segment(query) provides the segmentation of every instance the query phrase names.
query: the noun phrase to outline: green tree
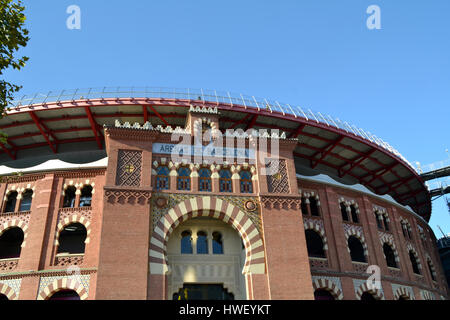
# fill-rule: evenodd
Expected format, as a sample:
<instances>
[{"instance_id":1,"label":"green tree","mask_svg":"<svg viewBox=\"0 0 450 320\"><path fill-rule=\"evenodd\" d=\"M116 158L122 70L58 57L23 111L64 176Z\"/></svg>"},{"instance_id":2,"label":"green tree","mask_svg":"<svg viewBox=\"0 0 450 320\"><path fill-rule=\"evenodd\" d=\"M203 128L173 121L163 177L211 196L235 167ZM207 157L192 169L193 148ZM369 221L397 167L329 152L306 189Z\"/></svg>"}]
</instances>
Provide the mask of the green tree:
<instances>
[{"instance_id":1,"label":"green tree","mask_svg":"<svg viewBox=\"0 0 450 320\"><path fill-rule=\"evenodd\" d=\"M29 31L24 26L26 18L24 12L25 8L23 5L21 0L0 0L0 75L3 79L3 74L5 70L12 67L14 69L19 70L24 67L29 58L24 56L18 58L14 56L21 47L25 47L29 39L28 35ZM15 93L21 89L21 86L0 79L0 118L4 116L8 106L13 99Z\"/></svg>"}]
</instances>

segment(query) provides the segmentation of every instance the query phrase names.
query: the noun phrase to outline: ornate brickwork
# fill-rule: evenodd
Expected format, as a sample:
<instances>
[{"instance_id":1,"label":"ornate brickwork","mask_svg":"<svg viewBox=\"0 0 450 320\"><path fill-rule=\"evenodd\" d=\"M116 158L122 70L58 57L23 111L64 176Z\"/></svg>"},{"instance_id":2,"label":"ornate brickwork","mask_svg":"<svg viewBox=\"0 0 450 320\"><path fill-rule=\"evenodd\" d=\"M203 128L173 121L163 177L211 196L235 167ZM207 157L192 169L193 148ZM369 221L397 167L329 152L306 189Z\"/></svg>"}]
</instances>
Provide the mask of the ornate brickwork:
<instances>
[{"instance_id":1,"label":"ornate brickwork","mask_svg":"<svg viewBox=\"0 0 450 320\"><path fill-rule=\"evenodd\" d=\"M268 191L271 193L290 193L288 174L286 165L286 161L282 159L280 160L271 159L271 164L278 162L278 170L271 175L267 175L267 179Z\"/></svg>"},{"instance_id":2,"label":"ornate brickwork","mask_svg":"<svg viewBox=\"0 0 450 320\"><path fill-rule=\"evenodd\" d=\"M340 279L336 277L316 276L312 276L313 286L314 290L323 289L327 290L333 295L335 299L339 300L343 300L342 286L341 283Z\"/></svg>"},{"instance_id":3,"label":"ornate brickwork","mask_svg":"<svg viewBox=\"0 0 450 320\"><path fill-rule=\"evenodd\" d=\"M80 207L76 208L63 208L59 209L58 216L58 222L65 220L65 219L75 215L81 217L83 217L89 221L91 221L92 217L92 207Z\"/></svg>"},{"instance_id":4,"label":"ornate brickwork","mask_svg":"<svg viewBox=\"0 0 450 320\"><path fill-rule=\"evenodd\" d=\"M151 192L144 190L126 190L120 189L122 190L112 189L105 189L104 195L109 203L115 203L124 204L126 203L139 205L146 204L149 200L151 196Z\"/></svg>"},{"instance_id":5,"label":"ornate brickwork","mask_svg":"<svg viewBox=\"0 0 450 320\"><path fill-rule=\"evenodd\" d=\"M271 209L276 209L280 210L281 209L288 210L290 209L295 210L299 210L301 207L301 199L300 197L272 196L263 196L262 198L261 196L262 205L264 208Z\"/></svg>"},{"instance_id":6,"label":"ornate brickwork","mask_svg":"<svg viewBox=\"0 0 450 320\"><path fill-rule=\"evenodd\" d=\"M79 266L83 264L84 260L84 254L72 254L67 255L60 255L56 256L54 265L57 266L64 267L68 266L73 265Z\"/></svg>"},{"instance_id":7,"label":"ornate brickwork","mask_svg":"<svg viewBox=\"0 0 450 320\"><path fill-rule=\"evenodd\" d=\"M425 290L420 290L420 295L422 300L435 300L435 297L433 293L429 291Z\"/></svg>"},{"instance_id":8,"label":"ornate brickwork","mask_svg":"<svg viewBox=\"0 0 450 320\"><path fill-rule=\"evenodd\" d=\"M354 288L355 290L356 299L361 300L362 293L366 292L371 293L378 300L385 300L384 295L383 288L379 289L373 288L368 288L366 280L358 279L353 279Z\"/></svg>"},{"instance_id":9,"label":"ornate brickwork","mask_svg":"<svg viewBox=\"0 0 450 320\"><path fill-rule=\"evenodd\" d=\"M20 291L21 283L22 279L20 278L9 278L7 279L0 279L0 293L6 295L6 297L10 300L18 300Z\"/></svg>"},{"instance_id":10,"label":"ornate brickwork","mask_svg":"<svg viewBox=\"0 0 450 320\"><path fill-rule=\"evenodd\" d=\"M47 299L56 292L63 289L71 289L76 291L82 300L88 299L89 290L90 274L83 275L79 275L67 276L58 276L40 277L38 300L43 300Z\"/></svg>"},{"instance_id":11,"label":"ornate brickwork","mask_svg":"<svg viewBox=\"0 0 450 320\"><path fill-rule=\"evenodd\" d=\"M401 297L405 298L409 300L413 300L415 299L414 292L412 288L413 287L399 285L393 283L392 285L392 289L394 296L395 299L397 300Z\"/></svg>"},{"instance_id":12,"label":"ornate brickwork","mask_svg":"<svg viewBox=\"0 0 450 320\"><path fill-rule=\"evenodd\" d=\"M13 220L21 221L26 225L28 225L30 220L30 211L22 211L24 212L8 213L0 213L0 225L11 222Z\"/></svg>"},{"instance_id":13,"label":"ornate brickwork","mask_svg":"<svg viewBox=\"0 0 450 320\"><path fill-rule=\"evenodd\" d=\"M327 269L329 268L329 264L327 259L325 258L314 258L310 257L309 260L311 269Z\"/></svg>"},{"instance_id":14,"label":"ornate brickwork","mask_svg":"<svg viewBox=\"0 0 450 320\"><path fill-rule=\"evenodd\" d=\"M16 259L4 259L0 260L0 271L3 272L9 272L13 271L17 268L19 259L18 258Z\"/></svg>"},{"instance_id":15,"label":"ornate brickwork","mask_svg":"<svg viewBox=\"0 0 450 320\"><path fill-rule=\"evenodd\" d=\"M121 186L129 186L138 187L140 186L142 165L142 151L124 150L118 150L118 158L116 180L116 185Z\"/></svg>"}]
</instances>

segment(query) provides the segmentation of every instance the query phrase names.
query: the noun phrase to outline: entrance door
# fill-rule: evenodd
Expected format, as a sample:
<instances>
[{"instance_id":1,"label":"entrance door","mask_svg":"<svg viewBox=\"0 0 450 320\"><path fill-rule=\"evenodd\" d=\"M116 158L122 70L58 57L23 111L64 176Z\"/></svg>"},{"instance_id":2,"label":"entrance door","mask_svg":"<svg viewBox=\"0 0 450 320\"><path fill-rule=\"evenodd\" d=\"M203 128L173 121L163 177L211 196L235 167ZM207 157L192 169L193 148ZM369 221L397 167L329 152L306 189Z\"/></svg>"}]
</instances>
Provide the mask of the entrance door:
<instances>
[{"instance_id":1,"label":"entrance door","mask_svg":"<svg viewBox=\"0 0 450 320\"><path fill-rule=\"evenodd\" d=\"M179 292L174 294L173 300L234 300L234 294L230 293L224 288L222 284L184 284L182 290L181 288Z\"/></svg>"}]
</instances>

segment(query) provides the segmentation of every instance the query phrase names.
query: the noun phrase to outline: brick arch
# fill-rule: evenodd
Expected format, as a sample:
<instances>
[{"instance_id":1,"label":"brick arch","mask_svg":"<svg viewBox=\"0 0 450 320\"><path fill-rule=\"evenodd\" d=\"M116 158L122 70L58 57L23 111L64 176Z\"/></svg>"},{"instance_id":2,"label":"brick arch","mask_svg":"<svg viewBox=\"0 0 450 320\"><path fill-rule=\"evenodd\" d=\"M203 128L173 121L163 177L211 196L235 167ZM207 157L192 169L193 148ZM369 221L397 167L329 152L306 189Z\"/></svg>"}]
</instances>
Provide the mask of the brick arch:
<instances>
[{"instance_id":1,"label":"brick arch","mask_svg":"<svg viewBox=\"0 0 450 320\"><path fill-rule=\"evenodd\" d=\"M360 240L362 244L364 250L364 254L367 258L369 256L368 252L368 248L364 237L362 233L359 231L353 228L349 228L345 233L345 235L347 243L347 248L350 253L350 249L348 247L348 240L350 236L354 236Z\"/></svg>"},{"instance_id":2,"label":"brick arch","mask_svg":"<svg viewBox=\"0 0 450 320\"><path fill-rule=\"evenodd\" d=\"M256 227L250 219L237 207L216 197L200 197L192 198L180 203L172 209L158 221L153 232L150 243L150 270L151 274L165 274L170 271L167 260L167 245L170 235L177 226L188 219L201 216L215 218L220 220L232 226L240 235L244 243L246 252L246 260L242 273L265 274L265 257L262 239Z\"/></svg>"},{"instance_id":3,"label":"brick arch","mask_svg":"<svg viewBox=\"0 0 450 320\"><path fill-rule=\"evenodd\" d=\"M87 235L85 240L85 244L88 244L90 241L90 236L91 230L90 225L90 221L86 218L82 216L77 215L73 215L71 216L66 218L58 223L55 238L55 245L58 246L59 244L59 239L58 241L61 231L67 226L73 223L79 223L85 226Z\"/></svg>"},{"instance_id":4,"label":"brick arch","mask_svg":"<svg viewBox=\"0 0 450 320\"><path fill-rule=\"evenodd\" d=\"M316 290L320 289L324 289L328 291L332 294L335 299L339 300L343 300L343 294L341 290L337 287L335 283L328 279L317 279L313 281L313 289Z\"/></svg>"},{"instance_id":5,"label":"brick arch","mask_svg":"<svg viewBox=\"0 0 450 320\"><path fill-rule=\"evenodd\" d=\"M408 259L409 257L409 252L412 252L416 259L417 264L420 271L421 270L423 273L423 267L417 251L409 242L406 247L408 252Z\"/></svg>"},{"instance_id":6,"label":"brick arch","mask_svg":"<svg viewBox=\"0 0 450 320\"><path fill-rule=\"evenodd\" d=\"M422 300L435 300L434 296L433 295L433 294L428 291L424 290L421 290L420 293Z\"/></svg>"},{"instance_id":7,"label":"brick arch","mask_svg":"<svg viewBox=\"0 0 450 320\"><path fill-rule=\"evenodd\" d=\"M404 287L399 287L394 294L395 299L398 300L401 296L406 297L410 300L414 300L414 298L411 294L411 292Z\"/></svg>"},{"instance_id":8,"label":"brick arch","mask_svg":"<svg viewBox=\"0 0 450 320\"><path fill-rule=\"evenodd\" d=\"M398 264L400 261L400 260L397 248L396 247L392 238L386 235L383 235L380 239L380 240L382 247L385 243L389 245L392 249L394 253L395 259L395 260Z\"/></svg>"},{"instance_id":9,"label":"brick arch","mask_svg":"<svg viewBox=\"0 0 450 320\"><path fill-rule=\"evenodd\" d=\"M5 295L8 299L9 300L18 300L18 297L14 290L9 286L7 284L1 283L0 284L0 294L1 294Z\"/></svg>"},{"instance_id":10,"label":"brick arch","mask_svg":"<svg viewBox=\"0 0 450 320\"><path fill-rule=\"evenodd\" d=\"M46 300L50 298L54 294L59 291L68 289L69 290L74 290L79 295L81 300L85 300L88 298L88 294L86 290L83 285L74 279L66 278L55 280L50 284L39 292L37 300Z\"/></svg>"},{"instance_id":11,"label":"brick arch","mask_svg":"<svg viewBox=\"0 0 450 320\"><path fill-rule=\"evenodd\" d=\"M328 245L327 238L325 234L324 228L318 223L311 221L307 221L304 223L304 227L305 231L308 230L313 230L317 232L320 236L322 238L323 244L323 249L326 251L328 251Z\"/></svg>"},{"instance_id":12,"label":"brick arch","mask_svg":"<svg viewBox=\"0 0 450 320\"><path fill-rule=\"evenodd\" d=\"M23 231L24 235L24 239L22 243L21 248L24 248L26 243L26 239L28 235L27 231L28 229L28 225L22 221L20 220L14 219L12 220L7 222L1 225L0 226L0 236L7 230L13 228L13 227L17 227L21 229Z\"/></svg>"},{"instance_id":13,"label":"brick arch","mask_svg":"<svg viewBox=\"0 0 450 320\"><path fill-rule=\"evenodd\" d=\"M373 295L374 295L377 300L384 300L384 296L382 291L379 289L374 288L370 289L368 287L366 283L364 281L364 283L360 285L360 286L356 291L356 298L361 301L361 297L364 292L367 292Z\"/></svg>"}]
</instances>

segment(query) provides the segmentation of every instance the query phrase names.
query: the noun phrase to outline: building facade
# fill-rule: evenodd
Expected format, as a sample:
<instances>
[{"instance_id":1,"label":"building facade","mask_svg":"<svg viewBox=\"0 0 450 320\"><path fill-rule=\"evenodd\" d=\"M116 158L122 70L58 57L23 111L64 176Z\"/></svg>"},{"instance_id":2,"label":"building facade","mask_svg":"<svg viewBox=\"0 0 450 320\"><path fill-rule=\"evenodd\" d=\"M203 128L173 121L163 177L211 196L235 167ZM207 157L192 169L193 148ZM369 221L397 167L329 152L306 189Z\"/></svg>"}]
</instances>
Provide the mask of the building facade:
<instances>
[{"instance_id":1,"label":"building facade","mask_svg":"<svg viewBox=\"0 0 450 320\"><path fill-rule=\"evenodd\" d=\"M436 239L425 218L391 198L375 194L362 186L341 183L324 175L308 176L299 172L295 156L300 138L271 135L269 141L276 139L279 146L278 155L271 149L254 157L247 153L234 163L218 162L217 154L197 162L193 154L189 161L176 161L170 156L174 146L173 133L185 141L192 141L205 127L213 131L222 127L220 113L217 109L191 106L185 117L185 126L178 128L116 122L104 127L105 158L92 162L72 164L59 160L16 173L4 173L0 189L3 200L0 216L0 296L4 299L34 300L55 298L164 300L169 299L256 299L435 300L448 299L448 289L436 245ZM265 175L261 163L266 158L277 164L277 171ZM367 281L372 275L372 270L379 270L380 287L371 287ZM245 145L232 144L232 149L250 149L251 137L244 136Z\"/></svg>"}]
</instances>

